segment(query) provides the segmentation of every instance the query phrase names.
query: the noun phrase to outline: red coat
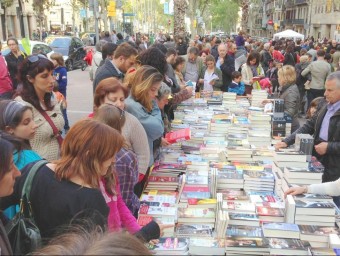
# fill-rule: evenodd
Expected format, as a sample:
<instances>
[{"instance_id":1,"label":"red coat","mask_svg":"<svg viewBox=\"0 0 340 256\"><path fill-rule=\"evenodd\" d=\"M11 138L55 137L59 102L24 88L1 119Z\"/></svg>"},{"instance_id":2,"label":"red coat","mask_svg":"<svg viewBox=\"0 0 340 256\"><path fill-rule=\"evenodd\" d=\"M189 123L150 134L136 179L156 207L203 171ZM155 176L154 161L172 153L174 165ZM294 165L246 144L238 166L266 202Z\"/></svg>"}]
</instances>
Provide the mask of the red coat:
<instances>
[{"instance_id":1,"label":"red coat","mask_svg":"<svg viewBox=\"0 0 340 256\"><path fill-rule=\"evenodd\" d=\"M0 55L0 95L5 93L13 91L12 81L9 74L7 66L7 64L4 57Z\"/></svg>"}]
</instances>

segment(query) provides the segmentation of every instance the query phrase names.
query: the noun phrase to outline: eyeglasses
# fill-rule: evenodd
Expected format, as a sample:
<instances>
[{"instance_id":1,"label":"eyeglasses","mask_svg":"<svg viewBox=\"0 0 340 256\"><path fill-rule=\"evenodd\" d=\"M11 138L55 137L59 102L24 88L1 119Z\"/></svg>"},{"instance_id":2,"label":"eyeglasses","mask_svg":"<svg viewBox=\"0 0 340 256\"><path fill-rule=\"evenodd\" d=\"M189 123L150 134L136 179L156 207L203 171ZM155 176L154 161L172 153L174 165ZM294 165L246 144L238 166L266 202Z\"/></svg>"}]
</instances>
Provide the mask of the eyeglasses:
<instances>
[{"instance_id":1,"label":"eyeglasses","mask_svg":"<svg viewBox=\"0 0 340 256\"><path fill-rule=\"evenodd\" d=\"M41 54L36 54L38 55L32 55L28 57L28 61L31 63L35 63L36 62L40 59L47 59L47 57Z\"/></svg>"},{"instance_id":2,"label":"eyeglasses","mask_svg":"<svg viewBox=\"0 0 340 256\"><path fill-rule=\"evenodd\" d=\"M103 103L106 105L112 106L116 108L120 111L120 116L119 120L121 120L125 115L125 111L111 103Z\"/></svg>"}]
</instances>

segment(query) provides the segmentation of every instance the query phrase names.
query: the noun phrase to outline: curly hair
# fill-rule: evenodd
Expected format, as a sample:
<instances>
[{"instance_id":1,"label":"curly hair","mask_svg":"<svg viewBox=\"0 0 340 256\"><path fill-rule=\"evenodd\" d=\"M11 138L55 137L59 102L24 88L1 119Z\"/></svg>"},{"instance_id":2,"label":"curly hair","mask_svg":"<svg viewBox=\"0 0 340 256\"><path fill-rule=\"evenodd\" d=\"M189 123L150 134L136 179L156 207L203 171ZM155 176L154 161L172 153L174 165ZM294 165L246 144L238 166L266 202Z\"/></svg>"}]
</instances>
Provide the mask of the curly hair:
<instances>
[{"instance_id":1,"label":"curly hair","mask_svg":"<svg viewBox=\"0 0 340 256\"><path fill-rule=\"evenodd\" d=\"M168 68L165 54L162 53L158 48L154 47L151 47L147 49L139 55L139 60L142 66L143 65L147 65L151 66L155 68L163 75L165 75L167 71L167 67Z\"/></svg>"}]
</instances>

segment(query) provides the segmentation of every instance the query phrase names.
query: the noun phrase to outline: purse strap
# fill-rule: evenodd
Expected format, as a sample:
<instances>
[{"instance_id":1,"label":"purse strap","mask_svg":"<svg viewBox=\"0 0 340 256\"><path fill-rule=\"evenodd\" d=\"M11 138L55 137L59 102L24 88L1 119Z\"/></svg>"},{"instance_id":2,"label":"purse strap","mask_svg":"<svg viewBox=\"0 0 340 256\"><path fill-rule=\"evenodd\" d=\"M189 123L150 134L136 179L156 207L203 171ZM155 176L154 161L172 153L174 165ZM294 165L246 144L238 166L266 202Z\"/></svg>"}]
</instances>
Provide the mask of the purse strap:
<instances>
[{"instance_id":1,"label":"purse strap","mask_svg":"<svg viewBox=\"0 0 340 256\"><path fill-rule=\"evenodd\" d=\"M48 161L44 160L39 160L34 164L30 170L28 175L26 179L22 190L21 199L24 199L25 195L28 201L30 201L30 199L29 199L32 186L33 178L34 180L35 175L40 168L44 165L48 163Z\"/></svg>"},{"instance_id":2,"label":"purse strap","mask_svg":"<svg viewBox=\"0 0 340 256\"><path fill-rule=\"evenodd\" d=\"M63 140L63 139L58 129L55 125L54 123L46 112L47 111L43 111L39 110L40 113L46 120L50 125L53 131L53 133L58 142L59 146L61 147Z\"/></svg>"}]
</instances>

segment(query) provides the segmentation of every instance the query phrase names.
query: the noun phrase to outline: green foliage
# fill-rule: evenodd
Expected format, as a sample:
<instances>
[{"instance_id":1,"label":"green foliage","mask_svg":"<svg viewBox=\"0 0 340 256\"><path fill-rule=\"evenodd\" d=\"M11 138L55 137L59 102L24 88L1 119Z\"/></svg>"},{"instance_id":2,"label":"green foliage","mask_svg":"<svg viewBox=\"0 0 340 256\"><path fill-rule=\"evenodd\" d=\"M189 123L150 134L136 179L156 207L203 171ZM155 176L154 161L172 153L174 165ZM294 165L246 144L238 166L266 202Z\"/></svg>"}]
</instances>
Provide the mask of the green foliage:
<instances>
[{"instance_id":1,"label":"green foliage","mask_svg":"<svg viewBox=\"0 0 340 256\"><path fill-rule=\"evenodd\" d=\"M4 6L5 8L9 7L13 4L14 0L0 0L0 4Z\"/></svg>"},{"instance_id":2,"label":"green foliage","mask_svg":"<svg viewBox=\"0 0 340 256\"><path fill-rule=\"evenodd\" d=\"M238 1L222 0L211 0L207 7L207 11L212 17L212 21L213 31L219 30L219 29L225 32L230 32L235 30L235 26L238 20L239 5ZM210 19L209 15L203 15L207 30L210 30Z\"/></svg>"}]
</instances>

